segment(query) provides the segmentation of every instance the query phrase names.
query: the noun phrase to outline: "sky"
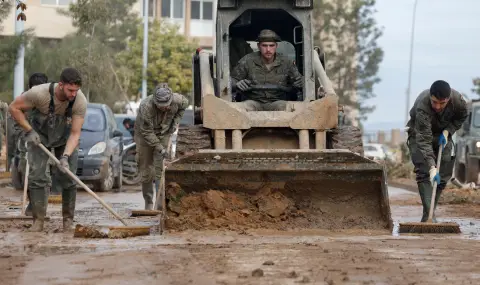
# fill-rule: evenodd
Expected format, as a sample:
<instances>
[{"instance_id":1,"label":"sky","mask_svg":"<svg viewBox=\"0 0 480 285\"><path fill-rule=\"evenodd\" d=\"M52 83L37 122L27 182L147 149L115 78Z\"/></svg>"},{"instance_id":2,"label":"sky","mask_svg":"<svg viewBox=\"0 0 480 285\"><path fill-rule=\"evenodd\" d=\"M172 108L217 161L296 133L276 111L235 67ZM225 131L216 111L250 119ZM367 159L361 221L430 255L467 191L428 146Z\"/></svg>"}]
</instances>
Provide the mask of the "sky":
<instances>
[{"instance_id":1,"label":"sky","mask_svg":"<svg viewBox=\"0 0 480 285\"><path fill-rule=\"evenodd\" d=\"M475 96L471 90L473 86L472 79L480 76L480 0L417 0L414 46L413 55L410 103L410 108L420 92L429 88L434 81L440 79L447 81L454 89L465 94L471 98ZM377 12L375 17L379 26L384 28L384 34L377 42L383 49L385 54L378 73L382 81L373 87L377 98L371 99L367 103L377 105L376 109L364 123L367 130L397 127L403 127L406 117L406 105L410 49L410 44L413 10L415 0L377 0L376 6Z\"/></svg>"}]
</instances>

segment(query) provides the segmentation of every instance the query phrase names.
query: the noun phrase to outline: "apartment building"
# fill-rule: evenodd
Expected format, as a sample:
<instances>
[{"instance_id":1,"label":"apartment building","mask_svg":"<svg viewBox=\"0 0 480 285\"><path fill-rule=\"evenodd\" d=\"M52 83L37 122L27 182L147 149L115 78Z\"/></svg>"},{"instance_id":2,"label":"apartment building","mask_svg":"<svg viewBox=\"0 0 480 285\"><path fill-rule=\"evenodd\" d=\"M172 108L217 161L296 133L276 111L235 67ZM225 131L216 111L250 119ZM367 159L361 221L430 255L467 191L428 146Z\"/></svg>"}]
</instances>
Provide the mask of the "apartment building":
<instances>
[{"instance_id":1,"label":"apartment building","mask_svg":"<svg viewBox=\"0 0 480 285\"><path fill-rule=\"evenodd\" d=\"M179 26L179 32L191 38L196 38L202 48L212 48L213 42L214 19L216 6L216 0L149 0L149 17L152 19L163 19L168 22ZM70 33L75 31L70 18L59 14L57 9L68 9L68 5L77 0L26 0L27 8L26 14L28 20L23 24L25 29L30 28L34 28L37 37L47 39L60 39ZM4 29L0 32L0 36L8 36L15 34L15 11L13 7L11 13L3 23ZM143 16L143 0L138 0L133 7L134 11L138 12L139 16Z\"/></svg>"}]
</instances>

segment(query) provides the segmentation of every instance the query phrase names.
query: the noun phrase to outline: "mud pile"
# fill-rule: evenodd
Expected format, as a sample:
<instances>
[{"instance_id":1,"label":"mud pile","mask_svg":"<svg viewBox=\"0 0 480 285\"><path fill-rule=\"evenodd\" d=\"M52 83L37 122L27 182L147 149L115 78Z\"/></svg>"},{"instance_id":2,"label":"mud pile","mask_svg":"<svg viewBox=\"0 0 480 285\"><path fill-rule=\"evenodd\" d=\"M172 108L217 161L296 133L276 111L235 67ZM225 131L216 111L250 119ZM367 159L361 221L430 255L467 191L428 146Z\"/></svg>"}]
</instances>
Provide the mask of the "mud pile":
<instances>
[{"instance_id":1,"label":"mud pile","mask_svg":"<svg viewBox=\"0 0 480 285\"><path fill-rule=\"evenodd\" d=\"M167 186L168 212L167 228L181 231L189 229L222 229L239 230L247 228L266 228L285 229L289 224L288 217L297 217L303 215L294 206L294 202L279 192L275 192L268 188L260 190L258 194L254 196L226 191L209 190L204 192L185 194L177 184L172 183Z\"/></svg>"},{"instance_id":2,"label":"mud pile","mask_svg":"<svg viewBox=\"0 0 480 285\"><path fill-rule=\"evenodd\" d=\"M166 187L168 216L165 227L169 230L182 231L191 229L196 230L214 230L223 229L237 231L252 229L268 229L285 230L297 228L318 228L334 230L339 229L359 228L361 229L382 228L386 225L375 215L367 215L363 212L356 215L345 211L345 215L339 217L337 213L343 211L342 206L335 203L328 203L322 202L321 206L313 201L303 201L287 196L288 194L272 188L264 187L255 194L237 193L230 191L209 190L200 192L185 193L177 183L171 183Z\"/></svg>"},{"instance_id":3,"label":"mud pile","mask_svg":"<svg viewBox=\"0 0 480 285\"><path fill-rule=\"evenodd\" d=\"M442 193L441 197L439 201L440 204L480 204L480 190L466 189L450 188L446 188Z\"/></svg>"}]
</instances>

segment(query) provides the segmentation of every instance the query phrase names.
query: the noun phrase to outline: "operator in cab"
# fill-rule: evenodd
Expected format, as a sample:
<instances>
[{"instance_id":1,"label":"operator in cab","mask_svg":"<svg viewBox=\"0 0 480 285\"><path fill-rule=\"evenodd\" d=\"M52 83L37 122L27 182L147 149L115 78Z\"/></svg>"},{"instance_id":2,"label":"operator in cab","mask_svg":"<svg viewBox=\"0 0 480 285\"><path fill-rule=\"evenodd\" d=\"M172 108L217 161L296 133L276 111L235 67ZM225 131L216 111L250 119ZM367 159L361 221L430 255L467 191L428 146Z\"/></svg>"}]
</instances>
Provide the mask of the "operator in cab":
<instances>
[{"instance_id":1,"label":"operator in cab","mask_svg":"<svg viewBox=\"0 0 480 285\"><path fill-rule=\"evenodd\" d=\"M303 89L303 78L294 63L282 54L276 52L280 38L274 31L266 29L260 32L257 39L258 51L250 53L243 57L232 71L231 76L232 86L238 91L242 92L246 99L243 103L246 111L286 111L286 92L281 90L250 90L251 85L262 85L266 84L279 85L283 87L291 87L301 92Z\"/></svg>"}]
</instances>

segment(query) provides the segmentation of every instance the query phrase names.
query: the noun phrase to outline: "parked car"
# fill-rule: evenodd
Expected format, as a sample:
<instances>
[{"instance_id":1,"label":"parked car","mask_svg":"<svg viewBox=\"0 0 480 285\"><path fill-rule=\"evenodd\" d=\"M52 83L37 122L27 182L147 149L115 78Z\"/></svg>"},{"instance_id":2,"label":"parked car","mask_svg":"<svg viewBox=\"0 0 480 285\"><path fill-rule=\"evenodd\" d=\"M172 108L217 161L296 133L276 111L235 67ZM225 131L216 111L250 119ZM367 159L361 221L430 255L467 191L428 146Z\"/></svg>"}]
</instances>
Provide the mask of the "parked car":
<instances>
[{"instance_id":1,"label":"parked car","mask_svg":"<svg viewBox=\"0 0 480 285\"><path fill-rule=\"evenodd\" d=\"M364 145L364 156L370 159L381 161L388 160L395 161L394 156L388 149L385 145L376 143L367 143L365 144Z\"/></svg>"},{"instance_id":2,"label":"parked car","mask_svg":"<svg viewBox=\"0 0 480 285\"><path fill-rule=\"evenodd\" d=\"M119 130L112 111L107 105L102 104L88 103L87 109L80 139L77 175L82 181L94 184L94 190L103 191L108 191L114 188L120 190L122 186L122 179L123 133Z\"/></svg>"}]
</instances>

